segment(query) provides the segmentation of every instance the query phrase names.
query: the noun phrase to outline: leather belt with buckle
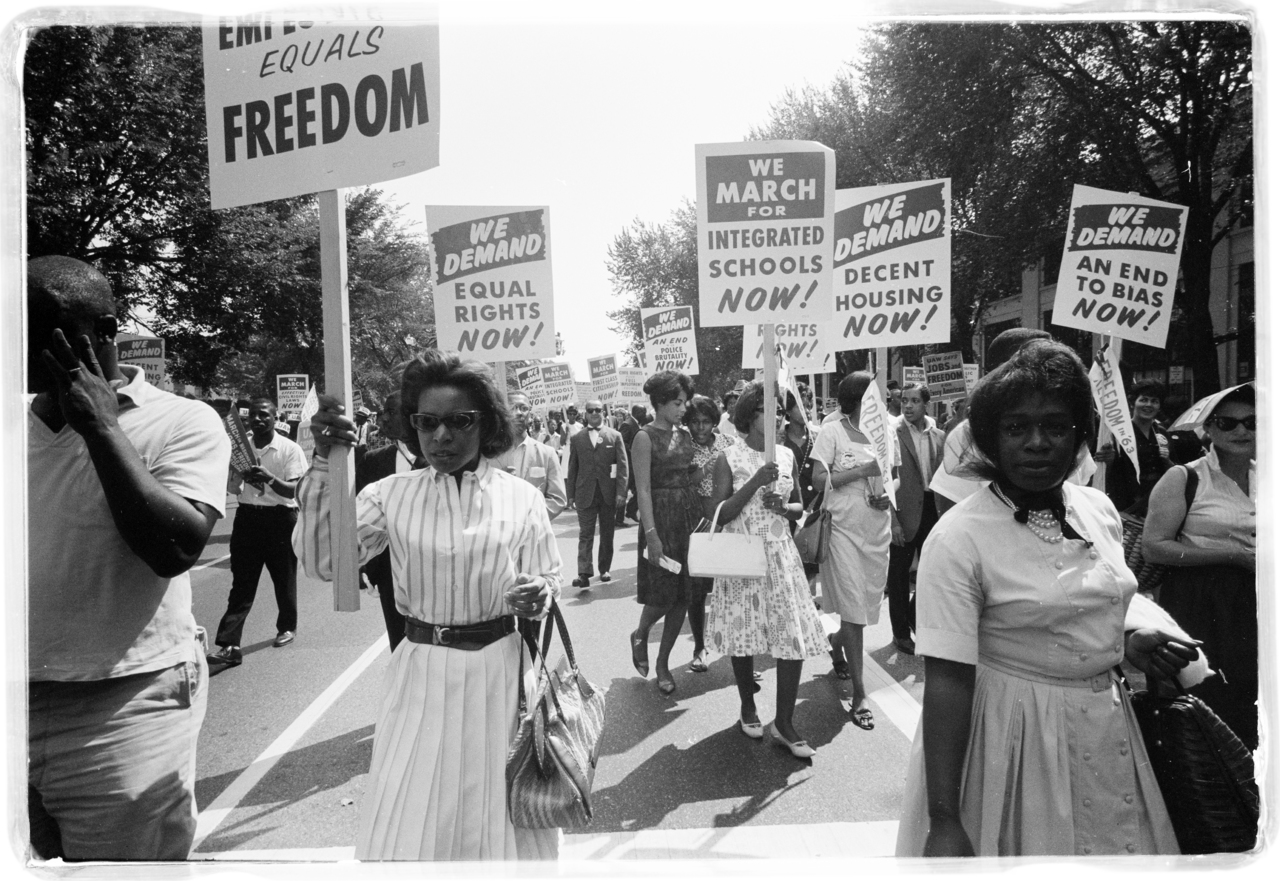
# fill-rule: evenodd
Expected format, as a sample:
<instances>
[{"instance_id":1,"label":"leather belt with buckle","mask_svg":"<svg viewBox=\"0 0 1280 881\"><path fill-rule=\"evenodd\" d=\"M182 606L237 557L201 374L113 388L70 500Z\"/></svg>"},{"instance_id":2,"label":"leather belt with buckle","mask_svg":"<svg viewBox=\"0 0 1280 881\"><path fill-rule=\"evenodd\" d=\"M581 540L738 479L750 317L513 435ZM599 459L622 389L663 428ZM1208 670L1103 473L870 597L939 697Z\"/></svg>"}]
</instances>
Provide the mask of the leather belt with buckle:
<instances>
[{"instance_id":1,"label":"leather belt with buckle","mask_svg":"<svg viewBox=\"0 0 1280 881\"><path fill-rule=\"evenodd\" d=\"M471 650L481 648L516 631L516 620L514 616L505 616L488 621L466 625L437 625L410 618L405 618L405 639L415 643Z\"/></svg>"}]
</instances>

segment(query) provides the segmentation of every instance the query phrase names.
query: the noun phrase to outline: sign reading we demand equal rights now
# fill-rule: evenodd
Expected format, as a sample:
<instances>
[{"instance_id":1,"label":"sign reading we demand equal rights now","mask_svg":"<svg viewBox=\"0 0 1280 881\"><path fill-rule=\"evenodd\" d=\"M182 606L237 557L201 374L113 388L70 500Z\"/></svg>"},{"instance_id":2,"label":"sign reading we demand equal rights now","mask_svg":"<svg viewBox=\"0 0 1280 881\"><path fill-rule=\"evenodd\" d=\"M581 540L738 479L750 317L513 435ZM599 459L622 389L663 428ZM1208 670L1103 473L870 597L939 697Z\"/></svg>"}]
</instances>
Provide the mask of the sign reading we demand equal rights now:
<instances>
[{"instance_id":1,"label":"sign reading we demand equal rights now","mask_svg":"<svg viewBox=\"0 0 1280 881\"><path fill-rule=\"evenodd\" d=\"M950 179L836 190L834 269L835 351L934 343L950 342L951 284Z\"/></svg>"},{"instance_id":2,"label":"sign reading we demand equal rights now","mask_svg":"<svg viewBox=\"0 0 1280 881\"><path fill-rule=\"evenodd\" d=\"M265 14L205 19L203 46L211 205L220 209L400 178L439 165L439 29L433 5L415 11L415 18L430 18L428 22L410 24L304 21Z\"/></svg>"},{"instance_id":3,"label":"sign reading we demand equal rights now","mask_svg":"<svg viewBox=\"0 0 1280 881\"><path fill-rule=\"evenodd\" d=\"M669 307L641 308L641 324L647 364L652 365L652 373L668 370L678 371L690 376L698 375L699 370L693 309L691 305Z\"/></svg>"},{"instance_id":4,"label":"sign reading we demand equal rights now","mask_svg":"<svg viewBox=\"0 0 1280 881\"><path fill-rule=\"evenodd\" d=\"M1139 196L1076 185L1073 192L1069 223L1055 297L1053 323L1164 348L1167 339L1188 208Z\"/></svg>"},{"instance_id":5,"label":"sign reading we demand equal rights now","mask_svg":"<svg viewBox=\"0 0 1280 881\"><path fill-rule=\"evenodd\" d=\"M803 141L769 141L696 145L698 247L700 324L707 327L790 322L815 322L831 320L831 249L835 170L834 152L819 143Z\"/></svg>"},{"instance_id":6,"label":"sign reading we demand equal rights now","mask_svg":"<svg viewBox=\"0 0 1280 881\"><path fill-rule=\"evenodd\" d=\"M429 232L438 346L483 361L522 360L556 357L549 233L549 209L545 207L491 207L427 206L426 213Z\"/></svg>"}]
</instances>

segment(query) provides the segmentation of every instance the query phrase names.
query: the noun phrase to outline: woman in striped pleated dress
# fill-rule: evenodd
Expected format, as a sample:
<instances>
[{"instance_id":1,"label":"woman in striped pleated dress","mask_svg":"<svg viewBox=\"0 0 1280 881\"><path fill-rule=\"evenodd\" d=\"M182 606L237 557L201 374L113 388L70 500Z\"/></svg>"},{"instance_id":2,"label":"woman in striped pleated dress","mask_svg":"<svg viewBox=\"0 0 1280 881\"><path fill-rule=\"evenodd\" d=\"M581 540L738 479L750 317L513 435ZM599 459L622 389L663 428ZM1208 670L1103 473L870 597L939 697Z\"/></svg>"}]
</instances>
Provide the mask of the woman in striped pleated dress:
<instances>
[{"instance_id":1,"label":"woman in striped pleated dress","mask_svg":"<svg viewBox=\"0 0 1280 881\"><path fill-rule=\"evenodd\" d=\"M391 658L376 727L373 757L361 811L355 857L366 860L484 860L557 858L560 830L515 828L506 808L505 760L517 726L517 691L522 645L514 618L542 618L561 589L561 560L543 500L534 487L488 462L513 444L511 422L485 366L430 350L407 366L402 383L402 412L413 429L408 443L424 456L427 468L385 478L363 489L356 501L359 562L390 548L397 607L406 617L406 635ZM331 579L327 455L331 445L354 443L354 426L336 400L324 397L311 427L316 439L316 456L297 493L301 510L293 545L309 574Z\"/></svg>"}]
</instances>

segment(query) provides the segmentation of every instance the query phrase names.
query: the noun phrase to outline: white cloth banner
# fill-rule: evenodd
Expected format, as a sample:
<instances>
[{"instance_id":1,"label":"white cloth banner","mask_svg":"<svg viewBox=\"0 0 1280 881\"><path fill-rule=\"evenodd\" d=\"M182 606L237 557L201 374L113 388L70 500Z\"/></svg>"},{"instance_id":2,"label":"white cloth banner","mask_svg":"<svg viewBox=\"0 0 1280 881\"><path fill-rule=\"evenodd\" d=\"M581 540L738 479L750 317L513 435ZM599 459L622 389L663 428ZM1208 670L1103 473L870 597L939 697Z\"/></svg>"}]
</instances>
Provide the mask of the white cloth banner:
<instances>
[{"instance_id":1,"label":"white cloth banner","mask_svg":"<svg viewBox=\"0 0 1280 881\"><path fill-rule=\"evenodd\" d=\"M1092 366L1089 376L1095 403L1103 422L1111 432L1117 447L1128 455L1134 466L1135 474L1141 474L1136 446L1136 438L1114 348L1107 346L1099 353Z\"/></svg>"},{"instance_id":2,"label":"white cloth banner","mask_svg":"<svg viewBox=\"0 0 1280 881\"><path fill-rule=\"evenodd\" d=\"M890 417L880 392L878 384L874 381L869 384L862 398L859 420L859 428L871 442L875 458L881 469L881 481L891 503L896 507L896 498L892 471L894 464L894 440Z\"/></svg>"}]
</instances>

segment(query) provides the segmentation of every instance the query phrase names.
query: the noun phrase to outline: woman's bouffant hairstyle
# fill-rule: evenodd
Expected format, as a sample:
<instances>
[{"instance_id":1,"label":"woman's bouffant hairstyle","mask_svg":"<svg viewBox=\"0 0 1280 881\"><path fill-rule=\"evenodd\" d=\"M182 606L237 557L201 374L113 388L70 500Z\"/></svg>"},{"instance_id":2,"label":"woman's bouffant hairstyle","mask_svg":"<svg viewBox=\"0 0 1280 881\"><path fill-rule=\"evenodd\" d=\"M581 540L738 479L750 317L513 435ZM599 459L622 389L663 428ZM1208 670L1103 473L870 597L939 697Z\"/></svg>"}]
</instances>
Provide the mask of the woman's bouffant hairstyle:
<instances>
[{"instance_id":1,"label":"woman's bouffant hairstyle","mask_svg":"<svg viewBox=\"0 0 1280 881\"><path fill-rule=\"evenodd\" d=\"M841 412L846 415L850 415L860 407L861 400L868 387L874 378L871 373L864 371L857 371L848 375L841 380L837 390L837 398Z\"/></svg>"},{"instance_id":2,"label":"woman's bouffant hairstyle","mask_svg":"<svg viewBox=\"0 0 1280 881\"><path fill-rule=\"evenodd\" d=\"M691 398L683 419L684 425L690 425L694 419L700 416L707 419L714 425L719 423L720 413L718 406L711 398L701 395L696 395Z\"/></svg>"},{"instance_id":3,"label":"woman's bouffant hairstyle","mask_svg":"<svg viewBox=\"0 0 1280 881\"><path fill-rule=\"evenodd\" d=\"M401 387L401 414L408 431L405 443L417 455L422 455L416 430L412 429L410 416L417 412L418 401L423 391L438 386L452 387L467 394L481 413L480 424L480 455L491 458L511 448L516 443L509 413L501 400L494 380L486 366L480 362L464 361L455 353L429 349L411 361L404 370Z\"/></svg>"},{"instance_id":4,"label":"woman's bouffant hairstyle","mask_svg":"<svg viewBox=\"0 0 1280 881\"><path fill-rule=\"evenodd\" d=\"M694 387L690 377L678 371L667 370L655 374L649 377L644 384L643 392L649 396L652 405L656 408L674 400L683 392L687 401L694 396Z\"/></svg>"},{"instance_id":5,"label":"woman's bouffant hairstyle","mask_svg":"<svg viewBox=\"0 0 1280 881\"><path fill-rule=\"evenodd\" d=\"M757 410L763 406L764 390L763 382L757 380L748 384L737 401L732 416L733 424L738 431L745 434L749 431ZM780 400L778 405L780 413L783 407Z\"/></svg>"},{"instance_id":6,"label":"woman's bouffant hairstyle","mask_svg":"<svg viewBox=\"0 0 1280 881\"><path fill-rule=\"evenodd\" d=\"M999 466L999 422L1004 413L1034 393L1061 401L1068 408L1075 431L1077 449L1088 441L1094 417L1092 392L1086 368L1075 352L1063 344L1046 340L1033 340L1025 345L1003 364L980 381L969 398L968 419L974 443L996 471Z\"/></svg>"}]
</instances>

